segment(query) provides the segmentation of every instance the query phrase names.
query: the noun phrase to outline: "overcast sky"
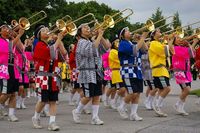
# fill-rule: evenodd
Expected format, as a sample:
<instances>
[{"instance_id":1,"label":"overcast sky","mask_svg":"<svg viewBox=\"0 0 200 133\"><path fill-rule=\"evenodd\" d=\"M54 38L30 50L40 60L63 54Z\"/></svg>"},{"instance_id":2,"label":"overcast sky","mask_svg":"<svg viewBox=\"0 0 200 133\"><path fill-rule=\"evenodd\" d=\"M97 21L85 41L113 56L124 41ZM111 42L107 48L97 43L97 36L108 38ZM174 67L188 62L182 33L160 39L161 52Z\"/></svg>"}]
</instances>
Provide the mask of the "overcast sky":
<instances>
[{"instance_id":1,"label":"overcast sky","mask_svg":"<svg viewBox=\"0 0 200 133\"><path fill-rule=\"evenodd\" d=\"M145 22L150 16L151 18L152 13L155 13L156 10L159 6L163 12L163 15L166 16L173 15L177 10L179 13L181 21L182 19L182 24L184 25L190 23L200 20L200 0L95 0L99 3L104 3L111 7L112 8L121 10L125 8L131 8L134 12L134 16L133 14L130 20L131 23L140 22ZM65 0L68 1L72 1L76 2L85 1L91 1L89 0Z\"/></svg>"}]
</instances>

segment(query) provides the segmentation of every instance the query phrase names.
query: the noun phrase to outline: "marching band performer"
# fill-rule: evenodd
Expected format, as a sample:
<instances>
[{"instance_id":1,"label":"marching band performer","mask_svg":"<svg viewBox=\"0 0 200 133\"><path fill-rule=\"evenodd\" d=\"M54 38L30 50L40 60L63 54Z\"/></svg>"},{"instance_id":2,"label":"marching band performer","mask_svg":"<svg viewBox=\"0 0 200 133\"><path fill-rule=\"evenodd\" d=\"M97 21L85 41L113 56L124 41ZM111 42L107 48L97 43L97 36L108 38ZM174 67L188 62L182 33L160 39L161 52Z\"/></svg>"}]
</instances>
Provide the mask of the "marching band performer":
<instances>
[{"instance_id":1,"label":"marching band performer","mask_svg":"<svg viewBox=\"0 0 200 133\"><path fill-rule=\"evenodd\" d=\"M109 67L109 59L108 61L110 50L107 51L107 52L102 55L103 66L104 70L104 75L103 86L105 90L106 96L106 97L103 102L104 102L104 105L107 106L109 105L109 98L110 92L109 95L108 92L110 91L112 86L111 83L111 69ZM108 94L108 96L106 95Z\"/></svg>"},{"instance_id":2,"label":"marching band performer","mask_svg":"<svg viewBox=\"0 0 200 133\"><path fill-rule=\"evenodd\" d=\"M79 103L78 107L72 111L74 121L77 123L81 123L80 115L85 105L90 101L92 101L92 119L91 124L96 125L101 125L105 123L100 119L98 114L99 110L100 95L102 95L102 79L100 71L98 64L101 60L99 60L100 55L99 54L100 47L105 47L103 48L108 49L110 47L110 43L107 42L103 37L103 33L104 33L100 27L98 30L98 34L96 38L93 43L90 39L91 37L91 31L89 26L88 26L86 22L85 24L81 24L78 28L77 33L80 37L80 38L77 45L76 56L76 62L77 68L79 71L78 79L78 83L81 83L83 89L84 95L84 96Z\"/></svg>"},{"instance_id":3,"label":"marching band performer","mask_svg":"<svg viewBox=\"0 0 200 133\"><path fill-rule=\"evenodd\" d=\"M8 114L10 122L14 122L18 121L18 119L15 115L16 101L16 94L14 94L18 91L19 85L19 81L18 80L20 75L18 69L17 71L17 66L19 65L17 61L17 58L14 58L16 47L20 48L18 49L23 49L23 45L20 40L21 36L24 34L24 30L23 29L19 29L18 34L10 29L8 25L5 24L0 27L1 32L0 45L0 55L1 53L0 60L0 83L2 96L1 94L0 99L0 116L3 117L2 110L2 103L3 105L8 98L9 98L9 114Z\"/></svg>"},{"instance_id":4,"label":"marching band performer","mask_svg":"<svg viewBox=\"0 0 200 133\"><path fill-rule=\"evenodd\" d=\"M139 99L140 95L143 91L143 83L141 69L141 56L144 52L143 48L145 44L144 39L146 38L147 34L148 33L143 33L143 34L139 41L135 43L134 44L130 41L132 36L130 31L128 27L126 27L122 29L119 34L120 42L119 46L118 53L119 58L121 67L120 70L121 75L128 93L125 97L124 101L122 103L118 109L118 111L120 114L124 119L128 118L128 115L125 110L127 103L128 105L131 101L131 107L130 120L140 121L144 119L143 118L138 116L137 112L138 108Z\"/></svg>"},{"instance_id":5,"label":"marching band performer","mask_svg":"<svg viewBox=\"0 0 200 133\"><path fill-rule=\"evenodd\" d=\"M152 110L153 108L155 93L157 92L157 89L156 89L154 84L153 81L152 71L149 60L148 52L149 46L149 42L145 43L147 44L146 47L146 53L142 55L141 60L142 63L141 68L144 81L144 83L147 87L146 98L144 103L147 110Z\"/></svg>"},{"instance_id":6,"label":"marching band performer","mask_svg":"<svg viewBox=\"0 0 200 133\"><path fill-rule=\"evenodd\" d=\"M26 46L24 45L23 49L16 48L16 56L18 59L19 66L18 64L18 66L21 71L20 74L21 72L19 80L19 88L16 104L16 108L19 109L25 109L28 107L26 107L24 102L25 102L26 93L26 89L30 88L29 87L29 79L28 75L29 69L29 60L27 58L28 55L27 54L25 51Z\"/></svg>"},{"instance_id":7,"label":"marching band performer","mask_svg":"<svg viewBox=\"0 0 200 133\"><path fill-rule=\"evenodd\" d=\"M120 74L120 62L118 56L119 39L115 39L112 44L112 45L109 56L109 67L110 67L112 71L111 76L112 82L111 82L113 87L110 89L115 92L112 92L110 92L115 94L117 96L114 98L114 102L111 102L111 107L117 108L116 105L117 99L118 99L117 97L119 97L120 101L120 105L123 101L123 97L124 99L125 93L126 91L125 86ZM117 90L118 89L117 95L115 93ZM112 98L112 94L111 94L111 100Z\"/></svg>"},{"instance_id":8,"label":"marching band performer","mask_svg":"<svg viewBox=\"0 0 200 133\"><path fill-rule=\"evenodd\" d=\"M186 99L188 95L191 88L192 76L191 72L190 71L191 66L190 65L190 58L194 58L195 54L194 53L194 47L197 43L199 41L196 37L193 41L193 44L190 46L189 42L183 39L182 39L178 36L176 36L174 43L174 54L172 57L172 63L174 74L175 80L176 78L176 83L179 84L182 90L179 99L174 106L175 110L179 113L186 116L190 114L186 112L184 108Z\"/></svg>"},{"instance_id":9,"label":"marching band performer","mask_svg":"<svg viewBox=\"0 0 200 133\"><path fill-rule=\"evenodd\" d=\"M150 64L152 69L152 75L154 79L154 85L156 86L154 87L159 89L159 95L155 105L153 108L158 116L165 117L167 117L167 114L162 111L161 108L163 104L164 98L167 96L171 89L169 81L169 73L166 67L167 67L166 58L170 56L169 51L172 53L174 52L173 49L172 42L173 44L173 39L169 38L172 40L168 41L168 45L165 45L160 42L161 34L160 30L158 29L157 29L151 33L150 36L151 40L149 49L148 51Z\"/></svg>"},{"instance_id":10,"label":"marching band performer","mask_svg":"<svg viewBox=\"0 0 200 133\"><path fill-rule=\"evenodd\" d=\"M78 105L82 96L80 95L83 95L83 92L81 88L79 83L77 83L78 75L79 73L76 66L76 51L77 45L79 38L77 35L76 38L77 43L74 44L76 45L72 44L70 46L70 50L69 63L71 71L71 81L73 85L72 85L73 87L71 91L70 92L69 105L74 105L74 104L72 100L75 93L78 92L77 105Z\"/></svg>"},{"instance_id":11,"label":"marching band performer","mask_svg":"<svg viewBox=\"0 0 200 133\"><path fill-rule=\"evenodd\" d=\"M56 41L54 45L48 46L49 30L48 28L43 25L41 25L36 29L35 34L39 41L37 43L34 50L33 58L35 63L37 76L39 77L36 79L39 84L39 86L41 89L41 101L37 102L34 115L32 118L33 126L36 128L43 128L40 124L40 113L45 105L45 103L49 103L49 110L50 116L48 130L56 131L59 130L59 125L58 127L55 121L56 117L56 109L57 111L56 101L58 101L58 96L60 83L56 81L60 81L58 76L60 71L58 67L58 63L59 59L55 56L56 54L56 50L59 49L63 55L66 55L67 53L63 45L62 41L61 41L64 35L64 33L59 33Z\"/></svg>"},{"instance_id":12,"label":"marching band performer","mask_svg":"<svg viewBox=\"0 0 200 133\"><path fill-rule=\"evenodd\" d=\"M25 40L25 48L26 46L25 51L25 53L27 57L27 58L29 61L29 88L27 90L27 97L30 98L32 96L36 97L36 94L35 89L36 91L35 82L35 78L34 71L35 73L34 69L33 54L33 44L34 36L32 36L32 37Z\"/></svg>"}]
</instances>

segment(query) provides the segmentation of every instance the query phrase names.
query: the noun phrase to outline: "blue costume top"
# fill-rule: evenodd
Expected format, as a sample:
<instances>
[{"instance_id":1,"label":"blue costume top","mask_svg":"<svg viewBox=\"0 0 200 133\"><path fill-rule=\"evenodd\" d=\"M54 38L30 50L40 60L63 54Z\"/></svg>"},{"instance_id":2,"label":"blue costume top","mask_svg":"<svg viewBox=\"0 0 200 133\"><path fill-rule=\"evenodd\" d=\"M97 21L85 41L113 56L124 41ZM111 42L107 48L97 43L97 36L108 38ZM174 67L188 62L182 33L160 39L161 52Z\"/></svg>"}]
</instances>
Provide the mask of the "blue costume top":
<instances>
[{"instance_id":1,"label":"blue costume top","mask_svg":"<svg viewBox=\"0 0 200 133\"><path fill-rule=\"evenodd\" d=\"M130 41L125 40L121 40L119 45L118 52L118 56L120 61L120 65L121 65L120 71L122 78L122 79L129 78L135 78L142 79L141 64L141 57L144 52L142 52L142 50L137 51L137 43L133 43Z\"/></svg>"}]
</instances>

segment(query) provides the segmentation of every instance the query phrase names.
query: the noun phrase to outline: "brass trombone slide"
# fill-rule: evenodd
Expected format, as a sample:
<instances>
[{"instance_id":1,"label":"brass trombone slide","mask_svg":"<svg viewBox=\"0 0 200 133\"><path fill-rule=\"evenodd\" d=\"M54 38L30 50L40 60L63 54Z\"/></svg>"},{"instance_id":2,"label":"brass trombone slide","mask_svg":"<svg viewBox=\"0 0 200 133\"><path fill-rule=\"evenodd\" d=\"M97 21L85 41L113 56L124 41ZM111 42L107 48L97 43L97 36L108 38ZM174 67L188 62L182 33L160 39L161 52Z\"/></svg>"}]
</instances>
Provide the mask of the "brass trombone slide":
<instances>
[{"instance_id":1,"label":"brass trombone slide","mask_svg":"<svg viewBox=\"0 0 200 133\"><path fill-rule=\"evenodd\" d=\"M140 32L147 29L150 31L156 30L155 29L155 24L156 24L163 21L173 17L175 16L168 16L168 17L161 19L155 22L154 22L150 19L147 20L145 26L142 27L131 32L134 33ZM159 28L163 27L169 24L165 24L164 26L160 26Z\"/></svg>"},{"instance_id":2,"label":"brass trombone slide","mask_svg":"<svg viewBox=\"0 0 200 133\"><path fill-rule=\"evenodd\" d=\"M199 23L200 23L200 19L199 21L197 21L193 23L180 27L178 27L178 28L182 28L183 29L189 26L195 25ZM167 31L162 34L165 34L170 33L177 30L177 28L176 29L174 29Z\"/></svg>"},{"instance_id":3,"label":"brass trombone slide","mask_svg":"<svg viewBox=\"0 0 200 133\"><path fill-rule=\"evenodd\" d=\"M16 20L12 20L11 23L11 25L14 27L11 29L14 29L18 26L20 26L21 29L27 30L33 25L39 22L47 17L47 15L42 9L41 11L35 14L28 18L22 17L20 18L18 22ZM42 15L41 18L38 19L38 20L31 22L29 21L35 17L40 16L38 15Z\"/></svg>"},{"instance_id":4,"label":"brass trombone slide","mask_svg":"<svg viewBox=\"0 0 200 133\"><path fill-rule=\"evenodd\" d=\"M109 14L104 15L104 19L102 23L98 23L98 21L94 26L94 28L92 28L94 32L95 31L99 29L99 28L103 28L104 30L108 28L113 28L115 25L116 24L121 21L126 19L133 14L133 10L129 8L127 8L123 10L118 12L118 13L113 14L115 15L107 15ZM120 15L124 13L124 15L127 11L128 13L126 16L122 17L120 17ZM119 16L117 19L114 19L114 17L116 17Z\"/></svg>"}]
</instances>

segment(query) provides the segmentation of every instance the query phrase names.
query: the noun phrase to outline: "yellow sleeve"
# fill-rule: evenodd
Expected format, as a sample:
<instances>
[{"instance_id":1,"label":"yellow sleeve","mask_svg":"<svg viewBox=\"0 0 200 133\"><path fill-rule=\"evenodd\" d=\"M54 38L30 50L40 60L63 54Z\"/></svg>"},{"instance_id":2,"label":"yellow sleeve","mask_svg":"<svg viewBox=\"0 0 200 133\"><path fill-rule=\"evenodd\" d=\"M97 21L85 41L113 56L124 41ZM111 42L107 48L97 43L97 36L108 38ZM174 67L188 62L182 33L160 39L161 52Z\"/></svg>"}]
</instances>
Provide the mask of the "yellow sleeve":
<instances>
[{"instance_id":1,"label":"yellow sleeve","mask_svg":"<svg viewBox=\"0 0 200 133\"><path fill-rule=\"evenodd\" d=\"M165 45L163 45L159 42L155 41L153 41L150 43L150 47L149 50L150 50L155 54L162 57L166 57L165 49Z\"/></svg>"},{"instance_id":2,"label":"yellow sleeve","mask_svg":"<svg viewBox=\"0 0 200 133\"><path fill-rule=\"evenodd\" d=\"M119 64L120 63L118 57L118 51L116 50L111 50L109 56L109 63L111 61Z\"/></svg>"}]
</instances>

